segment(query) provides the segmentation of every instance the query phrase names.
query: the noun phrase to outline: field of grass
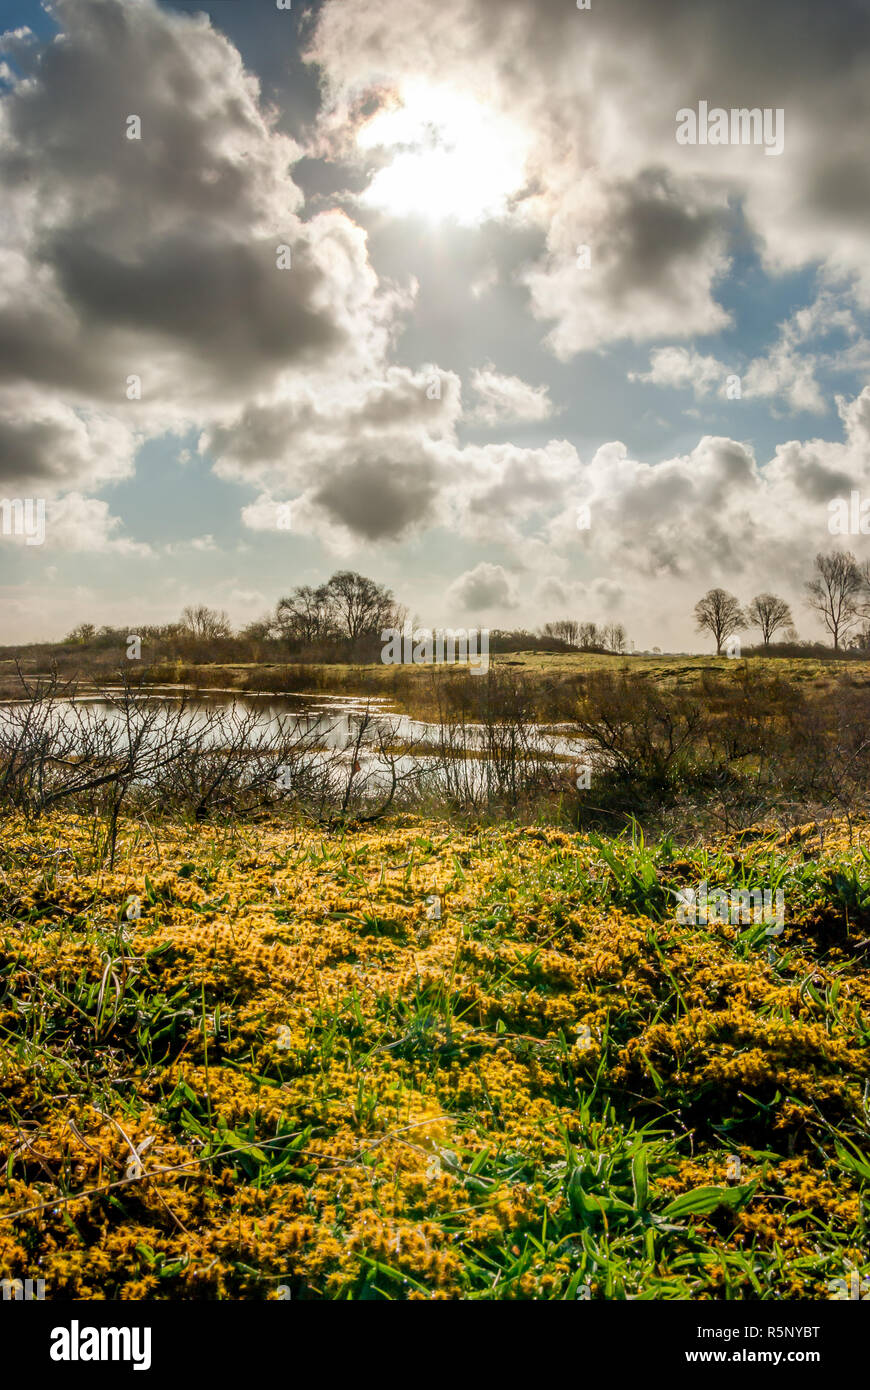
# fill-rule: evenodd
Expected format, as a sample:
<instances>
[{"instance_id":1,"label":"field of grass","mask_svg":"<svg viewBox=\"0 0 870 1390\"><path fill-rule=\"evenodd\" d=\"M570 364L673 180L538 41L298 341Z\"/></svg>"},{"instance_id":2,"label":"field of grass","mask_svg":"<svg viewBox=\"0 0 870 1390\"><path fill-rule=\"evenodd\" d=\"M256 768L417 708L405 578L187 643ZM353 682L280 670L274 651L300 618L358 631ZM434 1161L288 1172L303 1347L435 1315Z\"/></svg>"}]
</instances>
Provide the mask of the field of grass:
<instances>
[{"instance_id":1,"label":"field of grass","mask_svg":"<svg viewBox=\"0 0 870 1390\"><path fill-rule=\"evenodd\" d=\"M469 831L415 818L333 836L271 822L242 827L125 824L114 871L105 871L101 834L88 819L57 815L33 824L7 820L0 850L0 1154L0 1278L44 1278L47 1298L464 1299L829 1299L870 1273L867 1253L870 850L834 826L822 843L815 832L679 849L536 828ZM712 886L783 888L786 931L770 939L762 927L678 923L674 892L705 879Z\"/></svg>"},{"instance_id":2,"label":"field of grass","mask_svg":"<svg viewBox=\"0 0 870 1390\"><path fill-rule=\"evenodd\" d=\"M519 675L544 681L595 672L637 671L666 686L694 683L705 671L731 675L746 669L758 677L771 676L824 689L839 678L860 684L870 683L870 661L851 660L847 662L827 661L816 658L773 658L751 657L739 660L713 656L611 655L578 651L555 653L522 651L490 655L490 666L495 669L512 669ZM463 674L462 663L456 663L452 671L424 665L391 666L383 663L353 664L315 664L285 667L261 663L192 667L193 678L202 686L226 680L226 688L271 690L273 677L289 669L297 678L306 677L315 688L339 692L375 689L388 696L395 685L407 681L424 688L436 675Z\"/></svg>"},{"instance_id":3,"label":"field of grass","mask_svg":"<svg viewBox=\"0 0 870 1390\"><path fill-rule=\"evenodd\" d=\"M452 682L471 681L472 688L482 678L470 675L461 661L449 666L371 663L218 662L200 663L181 660L134 664L102 653L98 662L91 653L66 650L61 656L47 651L20 658L21 669L30 679L48 674L54 663L63 680L76 680L82 690L106 686L122 676L150 685L179 685L193 689L284 694L290 692L363 698L369 696L388 701L393 707L425 717L437 717L438 701ZM641 674L668 689L694 685L706 673L758 682L775 678L819 694L841 682L858 687L870 686L870 661L857 660L839 661L808 657L767 658L752 656L739 660L713 656L636 654L612 655L584 652L521 651L490 654L490 668L520 676L535 694L545 697L559 690L568 691L574 678L597 672L628 672ZM19 697L22 690L14 657L0 657L0 700Z\"/></svg>"}]
</instances>

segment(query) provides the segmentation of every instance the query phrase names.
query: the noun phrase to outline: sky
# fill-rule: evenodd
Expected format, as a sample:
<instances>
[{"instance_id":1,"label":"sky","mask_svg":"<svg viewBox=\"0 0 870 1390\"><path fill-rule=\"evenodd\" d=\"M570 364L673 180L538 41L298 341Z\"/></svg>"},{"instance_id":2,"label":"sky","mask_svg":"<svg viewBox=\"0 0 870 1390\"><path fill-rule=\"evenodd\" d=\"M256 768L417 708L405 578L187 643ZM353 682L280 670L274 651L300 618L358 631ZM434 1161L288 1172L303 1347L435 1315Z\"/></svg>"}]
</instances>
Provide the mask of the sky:
<instances>
[{"instance_id":1,"label":"sky","mask_svg":"<svg viewBox=\"0 0 870 1390\"><path fill-rule=\"evenodd\" d=\"M174 620L192 602L225 609L238 626L265 615L286 592L351 567L386 584L423 624L530 628L560 618L623 624L637 648L708 651L710 639L694 630L694 602L718 585L745 601L767 590L787 599L802 638L823 636L802 595L816 553L843 547L870 558L868 537L830 534L832 500L870 492L870 163L870 0L827 6L784 0L542 0L290 0L214 0L211 4L124 0L0 0L0 497L45 504L43 542L0 517L0 644L61 637L80 622L125 626ZM768 114L757 130L713 115L746 108Z\"/></svg>"}]
</instances>

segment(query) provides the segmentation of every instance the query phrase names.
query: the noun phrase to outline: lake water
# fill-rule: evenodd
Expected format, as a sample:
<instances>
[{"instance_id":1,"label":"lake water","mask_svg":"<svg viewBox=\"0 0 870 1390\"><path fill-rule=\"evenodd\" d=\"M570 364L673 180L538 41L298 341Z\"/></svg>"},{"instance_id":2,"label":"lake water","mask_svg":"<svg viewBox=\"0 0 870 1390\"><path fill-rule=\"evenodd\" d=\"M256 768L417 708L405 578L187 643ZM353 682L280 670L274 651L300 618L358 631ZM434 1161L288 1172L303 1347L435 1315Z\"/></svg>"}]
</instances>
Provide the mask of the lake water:
<instances>
[{"instance_id":1,"label":"lake water","mask_svg":"<svg viewBox=\"0 0 870 1390\"><path fill-rule=\"evenodd\" d=\"M196 737L203 749L233 746L243 736L245 745L264 755L293 743L302 746L308 766L326 763L353 776L374 795L397 774L403 781L428 780L436 787L460 786L476 795L503 778L512 747L527 762L581 758L584 744L559 729L529 725L505 735L478 724L443 726L393 711L385 698L296 694L280 695L212 691L191 693L177 687L154 688L133 701L133 720L151 721L145 744L174 729ZM120 690L54 702L48 723L57 735L83 748L97 726L119 751L126 747L130 709ZM27 716L27 704L20 702L0 706L0 737L11 735Z\"/></svg>"}]
</instances>

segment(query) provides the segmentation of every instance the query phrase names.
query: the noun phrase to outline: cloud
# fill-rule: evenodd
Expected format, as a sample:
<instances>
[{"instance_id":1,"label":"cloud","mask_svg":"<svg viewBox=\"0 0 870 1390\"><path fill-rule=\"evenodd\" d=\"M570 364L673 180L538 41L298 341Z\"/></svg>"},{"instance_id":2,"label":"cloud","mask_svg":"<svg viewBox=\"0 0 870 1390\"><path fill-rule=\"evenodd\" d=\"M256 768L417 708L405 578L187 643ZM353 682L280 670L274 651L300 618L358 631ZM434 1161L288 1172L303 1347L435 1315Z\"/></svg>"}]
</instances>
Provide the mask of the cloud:
<instances>
[{"instance_id":1,"label":"cloud","mask_svg":"<svg viewBox=\"0 0 870 1390\"><path fill-rule=\"evenodd\" d=\"M4 187L0 281L0 475L38 478L60 489L129 472L135 442L196 423L206 427L239 411L253 396L279 392L295 381L339 375L345 380L381 369L397 315L410 303L408 291L380 284L368 260L365 232L335 208L302 221L303 196L290 171L303 149L277 128L277 114L262 103L257 80L245 69L237 49L201 15L176 14L149 0L58 0L52 11L63 32L45 43L5 37L21 73L0 101L0 179ZM140 139L128 139L131 116L141 123ZM127 386L134 375L141 382L141 400Z\"/></svg>"},{"instance_id":2,"label":"cloud","mask_svg":"<svg viewBox=\"0 0 870 1390\"><path fill-rule=\"evenodd\" d=\"M718 581L747 591L779 581L797 595L807 554L828 543L826 501L868 483L870 394L839 400L843 440L790 438L771 450L700 426L697 437L652 462L634 434L579 450L565 438L527 449L512 439L510 425L540 425L557 413L532 352L539 346L563 360L628 340L654 348L637 382L691 391L698 403L715 404L728 374L741 373L744 394L792 411L823 411L831 375L847 370L870 378L870 345L858 323L870 296L865 244L870 195L862 133L870 107L868 15L850 1L829 14L816 7L795 26L785 0L710 6L618 0L584 13L564 0L447 0L434 11L427 0L325 0L306 20L323 99L321 114L295 141L282 131L291 116L268 105L234 45L202 15L183 14L146 0L56 0L60 36L44 43L23 32L3 40L9 62L0 103L0 480L4 494L48 498L48 547L143 555L107 502L88 495L131 475L141 444L170 433L244 490L242 520L256 565L256 531L284 530L279 509L289 503L292 533L344 554L417 553L427 532L438 530L422 569L443 577L442 540L462 547L448 601L498 607L534 622L544 594L655 627L657 638L686 625L688 597ZM818 270L816 299L776 324L767 343L725 363L686 340L733 324L723 286L737 258L759 257L767 271ZM674 113L704 96L718 104L785 108L785 152L676 145ZM446 246L443 286L474 320L493 287L491 338L469 345L425 285L418 319L403 209L429 222L428 247ZM487 362L469 375L509 320L505 302L527 309L529 341L515 377ZM401 283L377 276L363 220L385 265L402 264ZM463 425L500 431L487 445L463 443ZM303 197L301 183L324 191L343 180L352 193ZM442 239L431 225L445 217L461 224ZM216 544L206 534L183 544L196 553ZM591 506L591 529L577 530L579 505ZM131 115L141 120L141 140L126 139Z\"/></svg>"},{"instance_id":3,"label":"cloud","mask_svg":"<svg viewBox=\"0 0 870 1390\"><path fill-rule=\"evenodd\" d=\"M744 381L745 395L774 397L786 402L793 411L824 412L828 405L817 379L817 371L822 369L835 374L870 368L870 344L860 331L845 290L822 286L811 304L797 310L779 326L779 336L767 353L754 360L746 370ZM846 349L824 350L824 343L833 334L847 341Z\"/></svg>"},{"instance_id":4,"label":"cloud","mask_svg":"<svg viewBox=\"0 0 870 1390\"><path fill-rule=\"evenodd\" d=\"M579 461L575 447L565 440L552 440L540 448L524 448L511 444L494 443L483 446L467 446L456 454L458 480L450 498L451 510L456 526L465 535L480 542L519 542L522 538L521 524L530 518L543 517L566 506L576 483Z\"/></svg>"},{"instance_id":5,"label":"cloud","mask_svg":"<svg viewBox=\"0 0 870 1390\"><path fill-rule=\"evenodd\" d=\"M681 347L671 346L654 350L650 355L650 369L647 373L628 372L629 379L665 388L691 389L697 401L706 398L713 392L723 399L766 398L782 403L792 412L823 413L828 407L815 376L819 360L814 354L798 352L785 331L767 353L752 360L742 374L714 357Z\"/></svg>"},{"instance_id":6,"label":"cloud","mask_svg":"<svg viewBox=\"0 0 870 1390\"><path fill-rule=\"evenodd\" d=\"M14 390L0 387L0 487L23 494L43 495L60 487L73 485L86 486L124 478L132 472L137 442L135 434L119 421L106 414L72 407L29 387Z\"/></svg>"},{"instance_id":7,"label":"cloud","mask_svg":"<svg viewBox=\"0 0 870 1390\"><path fill-rule=\"evenodd\" d=\"M380 448L367 455L360 453L347 463L335 464L313 491L311 501L326 513L329 520L346 527L365 540L374 541L398 538L410 528L427 520L438 490L436 465L422 458L411 461L403 457L390 457Z\"/></svg>"},{"instance_id":8,"label":"cloud","mask_svg":"<svg viewBox=\"0 0 870 1390\"><path fill-rule=\"evenodd\" d=\"M579 464L575 448L564 440L553 440L539 449L499 443L459 446L453 426L460 413L458 379L442 373L450 387L439 402L427 403L422 410L398 392L394 416L384 409L383 384L377 386L379 409L366 428L361 422L370 416L368 407L358 401L343 412L274 409L248 413L232 427L203 440L203 451L217 453L219 471L229 477L256 480L267 485L256 500L243 509L243 523L252 530L285 530L317 537L331 550L346 554L357 544L378 541L395 542L437 527L454 529L475 543L520 542L522 522L534 514L544 515L563 502ZM428 371L420 375L416 389L425 402L425 386L432 378Z\"/></svg>"},{"instance_id":9,"label":"cloud","mask_svg":"<svg viewBox=\"0 0 870 1390\"><path fill-rule=\"evenodd\" d=\"M845 438L792 440L776 447L771 458L760 461L749 444L722 436L704 436L689 452L651 463L632 457L626 445L617 440L600 447L577 471L564 496L564 505L543 523L548 561L535 560L534 570L555 585L546 592L554 603L563 595L576 601L575 616L597 617L589 585L596 581L618 585L622 614L639 643L684 641L692 602L711 586L722 585L747 600L756 593L773 588L793 604L801 626L810 620L803 605L803 586L816 552L849 543L830 534L828 504L833 498L848 497L852 488L870 496L870 385L852 399L837 397ZM574 524L575 508L583 500L590 507L590 529L579 532ZM529 562L530 547L519 542L516 560Z\"/></svg>"},{"instance_id":10,"label":"cloud","mask_svg":"<svg viewBox=\"0 0 870 1390\"><path fill-rule=\"evenodd\" d=\"M476 277L469 287L469 293L474 300L480 300L489 294L499 282L499 271L497 266L489 263Z\"/></svg>"},{"instance_id":11,"label":"cloud","mask_svg":"<svg viewBox=\"0 0 870 1390\"><path fill-rule=\"evenodd\" d=\"M773 347L768 355L754 360L747 368L743 380L744 394L747 398L764 397L784 400L792 411L823 413L828 407L815 376L816 357L797 353L788 343L780 342Z\"/></svg>"},{"instance_id":12,"label":"cloud","mask_svg":"<svg viewBox=\"0 0 870 1390\"><path fill-rule=\"evenodd\" d=\"M429 365L417 372L395 366L363 380L337 376L313 386L306 380L272 398L252 401L237 415L203 433L199 451L215 457L221 476L238 480L258 479L274 486L298 486L316 475L324 461L344 459L352 441L376 443L385 439L399 442L452 439L461 413L461 388L458 376Z\"/></svg>"},{"instance_id":13,"label":"cloud","mask_svg":"<svg viewBox=\"0 0 870 1390\"><path fill-rule=\"evenodd\" d=\"M723 363L711 355L704 355L686 348L670 346L654 350L650 355L650 369L647 373L628 372L629 379L666 388L691 388L696 398L705 397L717 387L723 387L727 370Z\"/></svg>"},{"instance_id":14,"label":"cloud","mask_svg":"<svg viewBox=\"0 0 870 1390\"><path fill-rule=\"evenodd\" d=\"M487 117L479 129L523 129L525 179L491 213L509 228L537 228L546 238L545 252L520 272L534 316L549 324L548 344L561 359L620 340L641 341L715 332L731 321L717 291L735 251L752 243L772 272L822 264L830 275L854 275L865 304L870 304L870 274L864 248L870 194L863 135L870 113L870 13L850 2L825 15L815 6L795 26L791 0L770 0L761 13L753 0L692 8L679 0L621 0L586 12L559 0L444 0L435 17L427 0L325 0L318 13L308 54L321 73L325 101L314 146L354 164L365 179L383 181L390 172L355 141L376 110L414 110L418 125L425 125L419 92L432 92L432 120L447 102L465 110L469 139L476 131L475 101ZM756 146L681 146L676 143L676 112L702 97L726 108L763 106L785 110L785 153L772 159ZM591 250L588 270L577 264L580 245ZM517 81L518 53L523 53L523 80Z\"/></svg>"},{"instance_id":15,"label":"cloud","mask_svg":"<svg viewBox=\"0 0 870 1390\"><path fill-rule=\"evenodd\" d=\"M180 555L190 552L199 553L216 552L219 548L212 534L207 533L201 536L195 537L185 541L166 543L163 547L163 552L168 555Z\"/></svg>"},{"instance_id":16,"label":"cloud","mask_svg":"<svg viewBox=\"0 0 870 1390\"><path fill-rule=\"evenodd\" d=\"M445 520L444 498L460 472L454 431L462 409L459 377L430 365L417 372L395 366L366 381L336 379L317 392L304 385L291 396L248 405L237 418L204 433L200 451L214 458L220 476L257 484L262 490L258 500L243 510L243 521L253 529L287 529L287 513L278 511L282 503L289 503L293 530L320 536L331 547L345 552L354 541L392 541Z\"/></svg>"},{"instance_id":17,"label":"cloud","mask_svg":"<svg viewBox=\"0 0 870 1390\"><path fill-rule=\"evenodd\" d=\"M491 426L505 423L539 421L549 418L555 412L546 386L534 387L517 377L500 374L490 364L484 369L477 369L472 373L471 382L472 388L479 398L479 402L469 417Z\"/></svg>"},{"instance_id":18,"label":"cloud","mask_svg":"<svg viewBox=\"0 0 870 1390\"><path fill-rule=\"evenodd\" d=\"M120 534L124 525L121 519L111 514L109 504L103 500L86 497L79 493L72 492L48 502L46 512L45 545L47 549L69 552L108 554L124 557L145 557L152 553L149 545L135 541Z\"/></svg>"},{"instance_id":19,"label":"cloud","mask_svg":"<svg viewBox=\"0 0 870 1390\"><path fill-rule=\"evenodd\" d=\"M535 598L542 611L552 615L561 613L591 621L599 621L619 613L623 606L626 591L623 585L617 581L599 577L590 583L574 580L564 580L548 574L536 587Z\"/></svg>"},{"instance_id":20,"label":"cloud","mask_svg":"<svg viewBox=\"0 0 870 1390\"><path fill-rule=\"evenodd\" d=\"M731 216L724 196L694 191L688 183L660 170L648 170L618 183L595 174L579 174L577 186L569 191L549 219L546 256L522 273L535 317L554 322L546 340L560 360L617 340L643 341L673 333L682 337L717 332L730 324L730 315L714 300L713 287L729 268L725 236ZM582 248L589 247L588 269Z\"/></svg>"},{"instance_id":21,"label":"cloud","mask_svg":"<svg viewBox=\"0 0 870 1390\"><path fill-rule=\"evenodd\" d=\"M497 609L505 610L516 608L518 603L515 581L502 566L481 561L475 568L464 573L451 584L446 595L448 607L455 605L464 612L479 613Z\"/></svg>"},{"instance_id":22,"label":"cloud","mask_svg":"<svg viewBox=\"0 0 870 1390\"><path fill-rule=\"evenodd\" d=\"M860 331L846 289L821 286L812 302L798 309L778 326L778 335L770 347L738 372L736 363L727 365L714 357L678 346L661 347L650 354L650 369L647 373L629 372L629 379L669 388L691 388L697 400L708 396L714 389L727 399L731 381L738 381L742 398L769 398L793 412L823 413L829 406L816 375L821 370L841 375L870 371L870 343ZM833 334L847 345L824 349Z\"/></svg>"}]
</instances>

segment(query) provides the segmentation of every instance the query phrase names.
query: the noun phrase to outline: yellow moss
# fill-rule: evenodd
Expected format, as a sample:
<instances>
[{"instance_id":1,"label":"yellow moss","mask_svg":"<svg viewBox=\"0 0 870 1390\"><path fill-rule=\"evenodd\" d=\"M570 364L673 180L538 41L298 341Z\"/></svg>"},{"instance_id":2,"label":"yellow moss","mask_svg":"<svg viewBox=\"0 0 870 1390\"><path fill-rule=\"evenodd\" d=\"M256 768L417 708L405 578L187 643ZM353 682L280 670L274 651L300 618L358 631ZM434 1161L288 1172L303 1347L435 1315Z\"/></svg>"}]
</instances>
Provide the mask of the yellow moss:
<instances>
[{"instance_id":1,"label":"yellow moss","mask_svg":"<svg viewBox=\"0 0 870 1390\"><path fill-rule=\"evenodd\" d=\"M125 828L113 872L97 867L46 875L44 850L63 845L89 855L86 824L58 815L35 830L17 822L7 827L6 842L23 850L0 943L8 966L2 1013L0 1148L9 1161L0 1212L42 1206L0 1228L0 1270L7 1276L33 1263L56 1297L206 1297L272 1297L283 1282L303 1297L341 1297L369 1276L397 1280L406 1298L459 1296L467 1289L466 1251L521 1250L519 1234L566 1215L566 1200L545 1196L539 1173L565 1162L565 1134L577 1138L579 1100L608 1058L602 1088L645 1105L644 1118L677 1112L695 1094L737 1104L748 1093L770 1108L766 1144L800 1141L814 1115L839 1123L861 1121L867 1064L860 1023L870 1005L870 983L860 970L838 974L840 1011L833 1022L805 991L804 981L823 968L806 944L792 943L788 979L775 979L762 953L741 959L727 930L658 923L653 947L648 922L618 908L583 907L545 886L530 906L521 888L548 854L577 854L591 873L598 850L583 837L543 829L481 836L425 827L434 848L421 847L421 824L357 831L342 841L266 825L246 831L164 826L154 838ZM759 1181L759 1198L751 1207L700 1226L728 1249L807 1251L809 1226L784 1224L783 1212L809 1211L850 1230L862 1216L851 1179L814 1171L808 1151L766 1166L743 1145L741 1182ZM656 1201L731 1181L722 1147L681 1160L655 1182ZM546 1263L534 1260L503 1296L557 1298L574 1265L561 1252ZM735 1277L718 1246L703 1268L707 1297ZM491 1150L504 1155L504 1177L469 1182ZM532 1178L511 1176L510 1156L521 1155ZM130 895L141 898L141 918L124 917ZM441 918L427 917L426 899L441 897ZM64 1206L62 1196L115 1185ZM141 1148L146 1176L136 1172L133 1151Z\"/></svg>"}]
</instances>

